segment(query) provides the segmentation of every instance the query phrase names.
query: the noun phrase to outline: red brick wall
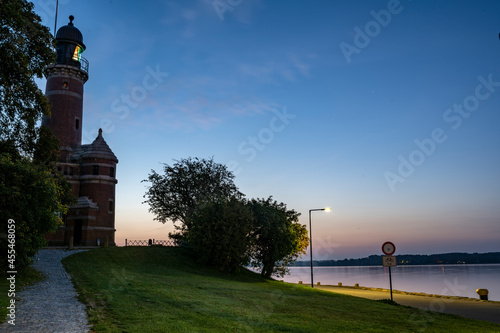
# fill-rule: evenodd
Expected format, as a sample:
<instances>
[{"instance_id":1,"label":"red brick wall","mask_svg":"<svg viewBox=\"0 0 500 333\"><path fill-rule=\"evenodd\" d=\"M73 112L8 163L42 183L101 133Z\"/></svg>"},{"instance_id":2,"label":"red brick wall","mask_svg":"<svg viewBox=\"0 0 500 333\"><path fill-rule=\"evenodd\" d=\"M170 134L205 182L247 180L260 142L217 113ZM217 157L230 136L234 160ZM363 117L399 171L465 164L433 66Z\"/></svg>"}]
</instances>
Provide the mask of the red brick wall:
<instances>
[{"instance_id":1,"label":"red brick wall","mask_svg":"<svg viewBox=\"0 0 500 333\"><path fill-rule=\"evenodd\" d=\"M56 65L48 68L46 71L47 80L45 93L51 104L51 116L44 118L42 124L52 129L54 133L59 140L62 148L68 147L73 148L81 144L82 134L83 108L83 97L84 83L86 80L86 73L76 68L64 65ZM65 162L67 154L63 152L60 161ZM76 122L78 118L78 128L76 128Z\"/></svg>"}]
</instances>

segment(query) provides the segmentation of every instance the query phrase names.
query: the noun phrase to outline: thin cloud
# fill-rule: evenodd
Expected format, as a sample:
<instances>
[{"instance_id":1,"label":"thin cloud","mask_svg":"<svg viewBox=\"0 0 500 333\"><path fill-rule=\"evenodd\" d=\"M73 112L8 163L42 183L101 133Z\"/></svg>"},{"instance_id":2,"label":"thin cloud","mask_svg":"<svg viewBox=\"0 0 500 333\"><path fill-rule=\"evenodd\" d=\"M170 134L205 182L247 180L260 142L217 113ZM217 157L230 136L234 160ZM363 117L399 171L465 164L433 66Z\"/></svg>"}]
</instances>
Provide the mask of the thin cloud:
<instances>
[{"instance_id":1,"label":"thin cloud","mask_svg":"<svg viewBox=\"0 0 500 333\"><path fill-rule=\"evenodd\" d=\"M261 63L243 63L236 66L239 73L245 76L254 78L264 83L275 84L280 84L283 80L287 82L297 82L304 77L309 76L310 70L310 66L308 65L297 56L295 55L289 57L284 60L277 61L269 61Z\"/></svg>"},{"instance_id":2,"label":"thin cloud","mask_svg":"<svg viewBox=\"0 0 500 333\"><path fill-rule=\"evenodd\" d=\"M198 12L192 9L192 8L182 9L182 16L185 20L190 21L194 21L196 20L198 16Z\"/></svg>"},{"instance_id":3,"label":"thin cloud","mask_svg":"<svg viewBox=\"0 0 500 333\"><path fill-rule=\"evenodd\" d=\"M198 96L198 97L180 102L174 98L170 97L163 99L160 107L156 107L148 112L142 112L137 115L141 118L134 121L139 126L146 124L153 127L168 128L185 131L193 131L198 129L209 130L225 122L238 117L247 117L264 113L274 108L277 104L270 102L264 102L256 100L240 100L237 98L228 101L212 100Z\"/></svg>"}]
</instances>

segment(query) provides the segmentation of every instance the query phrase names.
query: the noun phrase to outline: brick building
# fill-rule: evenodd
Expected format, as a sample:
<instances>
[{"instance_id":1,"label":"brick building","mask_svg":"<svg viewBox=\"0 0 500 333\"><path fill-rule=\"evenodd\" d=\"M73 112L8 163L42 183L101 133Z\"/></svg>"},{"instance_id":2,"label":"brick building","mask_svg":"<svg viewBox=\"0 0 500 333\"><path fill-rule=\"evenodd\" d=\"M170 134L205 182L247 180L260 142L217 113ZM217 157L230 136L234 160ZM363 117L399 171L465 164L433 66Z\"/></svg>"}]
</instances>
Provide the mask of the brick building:
<instances>
[{"instance_id":1,"label":"brick building","mask_svg":"<svg viewBox=\"0 0 500 333\"><path fill-rule=\"evenodd\" d=\"M75 246L92 246L108 244L113 246L115 231L115 206L116 166L118 160L105 141L100 130L96 139L90 144L82 145L83 93L84 84L88 79L88 61L80 55L85 49L82 33L72 24L74 17L70 15L70 22L58 30L56 36L56 63L47 67L45 73L47 80L45 93L51 104L51 116L43 118L42 125L49 127L60 141L61 150L57 166L58 170L63 173L73 187L73 193L77 200L77 204L71 207L67 215L63 217L64 223L55 233L47 234L46 238L50 245L56 246L69 245L71 237Z\"/></svg>"}]
</instances>

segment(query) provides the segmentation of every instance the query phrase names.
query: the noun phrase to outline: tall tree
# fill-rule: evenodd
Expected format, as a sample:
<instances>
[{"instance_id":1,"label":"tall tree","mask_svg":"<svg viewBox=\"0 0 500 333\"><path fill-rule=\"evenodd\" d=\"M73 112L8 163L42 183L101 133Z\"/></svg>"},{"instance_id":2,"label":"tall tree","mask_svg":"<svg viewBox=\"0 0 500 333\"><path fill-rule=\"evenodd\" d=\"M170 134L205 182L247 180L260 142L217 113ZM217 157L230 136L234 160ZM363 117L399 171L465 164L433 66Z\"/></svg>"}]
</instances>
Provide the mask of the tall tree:
<instances>
[{"instance_id":1,"label":"tall tree","mask_svg":"<svg viewBox=\"0 0 500 333\"><path fill-rule=\"evenodd\" d=\"M250 202L254 218L253 237L253 244L250 249L250 254L252 258L252 265L257 268L261 268L261 275L269 279L274 274L278 276L283 276L288 273L288 267L302 255L306 253L306 249L309 244L306 227L298 223L298 217L301 215L294 210L288 210L285 204L276 202L270 197L266 199L252 199Z\"/></svg>"},{"instance_id":2,"label":"tall tree","mask_svg":"<svg viewBox=\"0 0 500 333\"><path fill-rule=\"evenodd\" d=\"M48 28L42 25L40 17L33 11L34 5L25 0L0 0L0 140L9 140L15 143L17 149L23 155L32 156L38 136L37 122L41 119L42 115L50 115L50 109L48 101L35 82L35 77L42 78L44 69L55 60L55 55L53 51L53 39Z\"/></svg>"},{"instance_id":3,"label":"tall tree","mask_svg":"<svg viewBox=\"0 0 500 333\"><path fill-rule=\"evenodd\" d=\"M214 162L213 158L208 159L190 158L178 160L171 166L164 163L164 174L162 175L153 170L143 182L150 182L152 186L149 186L145 195L146 201L150 206L149 211L156 215L155 220L165 223L170 219L178 232L170 236L180 239L190 228L192 214L199 205L220 199L242 198L243 194L239 192L233 181L234 175L225 165ZM180 225L174 224L180 221Z\"/></svg>"},{"instance_id":4,"label":"tall tree","mask_svg":"<svg viewBox=\"0 0 500 333\"><path fill-rule=\"evenodd\" d=\"M49 102L34 81L36 77L42 77L44 68L53 62L55 55L53 51L53 39L47 27L41 25L40 17L33 12L34 5L24 0L0 0L0 252L7 253L7 231L15 230L16 269L29 263L30 258L37 250L45 245L44 234L57 228L62 223L61 218L75 198L71 195L71 185L55 170L55 166L59 149L59 142L50 129L36 126L43 115L50 115ZM0 256L0 270L5 270L7 262L5 256Z\"/></svg>"}]
</instances>

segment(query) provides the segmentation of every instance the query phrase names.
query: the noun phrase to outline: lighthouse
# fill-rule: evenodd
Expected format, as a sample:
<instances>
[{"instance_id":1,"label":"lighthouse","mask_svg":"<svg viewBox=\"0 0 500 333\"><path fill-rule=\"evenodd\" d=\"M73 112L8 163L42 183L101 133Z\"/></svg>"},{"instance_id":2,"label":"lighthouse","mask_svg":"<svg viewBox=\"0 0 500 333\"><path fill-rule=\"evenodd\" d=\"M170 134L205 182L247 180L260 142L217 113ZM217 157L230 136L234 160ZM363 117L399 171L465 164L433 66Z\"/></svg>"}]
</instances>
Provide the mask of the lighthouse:
<instances>
[{"instance_id":1,"label":"lighthouse","mask_svg":"<svg viewBox=\"0 0 500 333\"><path fill-rule=\"evenodd\" d=\"M56 38L56 63L49 66L45 69L45 75L47 80L45 93L51 104L51 116L43 118L42 125L48 126L59 140L61 147L60 161L63 162L68 158L74 148L81 144L82 134L83 99L84 85L89 78L88 71L89 64L86 59L80 55L85 49L82 33L73 24L74 17L70 16L68 25L62 27L57 31Z\"/></svg>"},{"instance_id":2,"label":"lighthouse","mask_svg":"<svg viewBox=\"0 0 500 333\"><path fill-rule=\"evenodd\" d=\"M55 246L84 246L113 245L115 232L115 208L116 166L118 160L104 139L100 129L94 141L90 144L82 145L82 132L84 85L89 77L89 63L81 54L87 49L83 41L83 34L73 24L74 16L69 16L69 23L58 30L56 36L56 62L45 69L45 75L47 80L45 93L51 105L51 114L42 119L42 125L51 129L60 142L60 152L57 164L57 170L62 173L71 185L73 194L77 199L77 203L70 207L69 211L63 218L64 224L54 233L46 234L46 238L49 244Z\"/></svg>"}]
</instances>

